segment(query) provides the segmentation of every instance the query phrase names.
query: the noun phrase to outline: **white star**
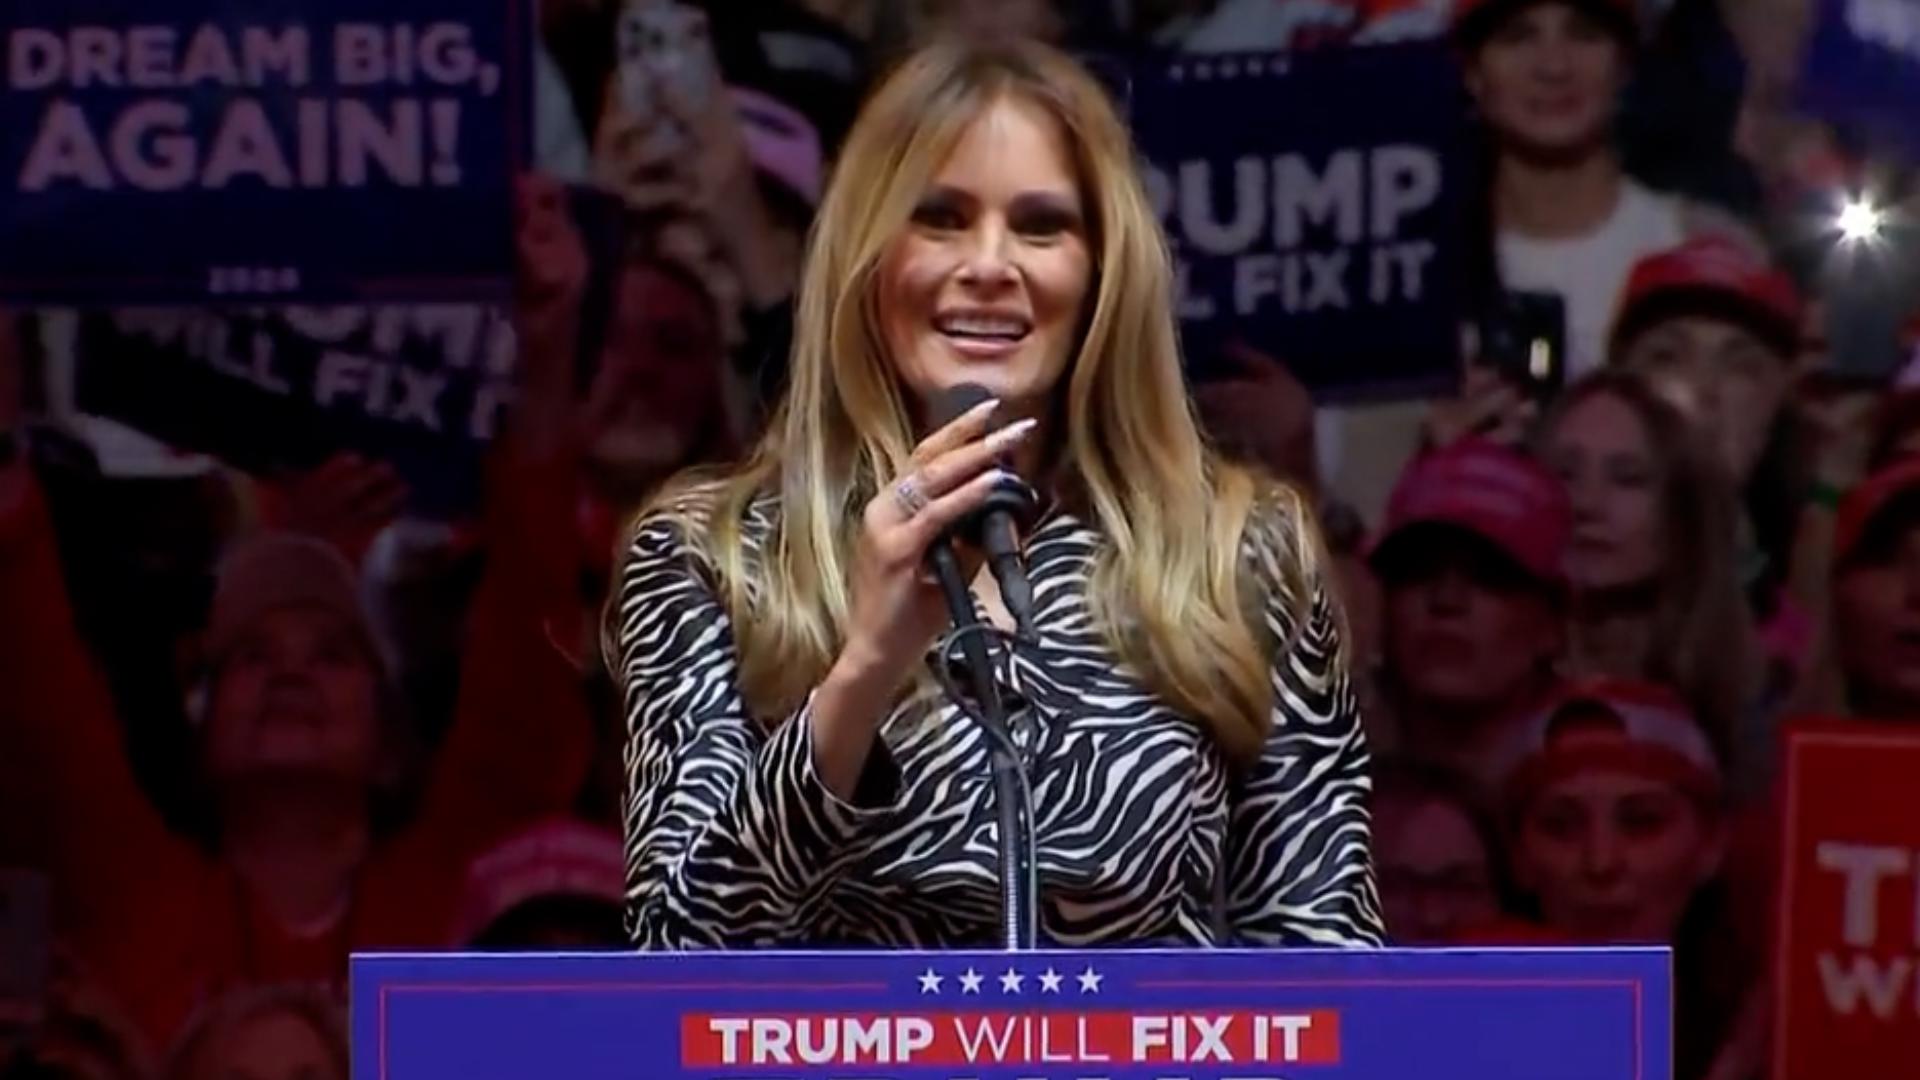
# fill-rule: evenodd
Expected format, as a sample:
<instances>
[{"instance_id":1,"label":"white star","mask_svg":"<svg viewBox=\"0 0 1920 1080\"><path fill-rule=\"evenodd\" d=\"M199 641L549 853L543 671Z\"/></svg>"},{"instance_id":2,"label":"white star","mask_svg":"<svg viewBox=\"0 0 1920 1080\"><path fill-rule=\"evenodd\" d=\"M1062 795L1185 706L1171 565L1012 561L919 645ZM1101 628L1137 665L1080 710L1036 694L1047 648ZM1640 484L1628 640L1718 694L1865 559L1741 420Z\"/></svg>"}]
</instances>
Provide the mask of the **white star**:
<instances>
[{"instance_id":1,"label":"white star","mask_svg":"<svg viewBox=\"0 0 1920 1080\"><path fill-rule=\"evenodd\" d=\"M922 994L939 994L943 977L934 972L930 967L923 974L918 977Z\"/></svg>"},{"instance_id":2,"label":"white star","mask_svg":"<svg viewBox=\"0 0 1920 1080\"><path fill-rule=\"evenodd\" d=\"M961 984L961 990L963 994L978 994L984 977L970 967L958 977Z\"/></svg>"},{"instance_id":3,"label":"white star","mask_svg":"<svg viewBox=\"0 0 1920 1080\"><path fill-rule=\"evenodd\" d=\"M1059 993L1063 977L1050 966L1040 975L1041 993Z\"/></svg>"},{"instance_id":4,"label":"white star","mask_svg":"<svg viewBox=\"0 0 1920 1080\"><path fill-rule=\"evenodd\" d=\"M1098 993L1103 976L1099 975L1089 964L1086 970L1077 977L1082 993Z\"/></svg>"},{"instance_id":5,"label":"white star","mask_svg":"<svg viewBox=\"0 0 1920 1080\"><path fill-rule=\"evenodd\" d=\"M1024 978L1015 969L1009 968L1000 978L1000 983L1003 993L1012 994L1019 994Z\"/></svg>"}]
</instances>

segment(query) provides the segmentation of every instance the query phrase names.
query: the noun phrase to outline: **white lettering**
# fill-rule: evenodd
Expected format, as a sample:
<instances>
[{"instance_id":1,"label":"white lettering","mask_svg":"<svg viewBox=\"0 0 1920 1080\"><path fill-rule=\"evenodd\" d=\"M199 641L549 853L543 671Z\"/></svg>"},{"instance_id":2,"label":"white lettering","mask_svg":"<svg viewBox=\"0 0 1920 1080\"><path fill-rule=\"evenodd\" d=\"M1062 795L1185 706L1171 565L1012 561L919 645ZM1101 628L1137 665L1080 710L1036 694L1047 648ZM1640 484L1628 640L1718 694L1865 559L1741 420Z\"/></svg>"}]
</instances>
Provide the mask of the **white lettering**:
<instances>
[{"instance_id":1,"label":"white lettering","mask_svg":"<svg viewBox=\"0 0 1920 1080\"><path fill-rule=\"evenodd\" d=\"M1912 982L1914 974L1914 961L1907 957L1897 958L1883 965L1870 956L1856 955L1843 971L1836 957L1828 952L1816 957L1828 1005L1840 1016L1854 1015L1863 994L1873 1015L1880 1019L1890 1019L1898 1008L1903 993Z\"/></svg>"},{"instance_id":2,"label":"white lettering","mask_svg":"<svg viewBox=\"0 0 1920 1080\"><path fill-rule=\"evenodd\" d=\"M748 1025L745 1020L734 1018L711 1018L709 1022L709 1030L719 1035L722 1040L721 1056L723 1064L732 1065L739 1064L741 1060L739 1044L740 1036L746 1032Z\"/></svg>"},{"instance_id":3,"label":"white lettering","mask_svg":"<svg viewBox=\"0 0 1920 1080\"><path fill-rule=\"evenodd\" d=\"M193 139L181 133L191 117L186 105L164 101L147 101L129 108L114 125L109 140L112 156L128 184L146 191L171 191L186 186L191 180L195 167Z\"/></svg>"},{"instance_id":4,"label":"white lettering","mask_svg":"<svg viewBox=\"0 0 1920 1080\"><path fill-rule=\"evenodd\" d=\"M44 190L59 182L72 181L90 189L109 190L115 185L113 176L82 110L72 102L55 101L50 104L38 135L28 153L19 182L20 190L31 192Z\"/></svg>"},{"instance_id":5,"label":"white lettering","mask_svg":"<svg viewBox=\"0 0 1920 1080\"><path fill-rule=\"evenodd\" d=\"M956 1033L961 1043L963 1052L970 1063L982 1060L981 1050L983 1046L990 1048L992 1056L986 1060L1005 1063L1012 1041L1014 1024L1010 1017L996 1030L987 1018L980 1018L973 1024L971 1034L968 1025L956 1016L954 1020Z\"/></svg>"},{"instance_id":6,"label":"white lettering","mask_svg":"<svg viewBox=\"0 0 1920 1080\"><path fill-rule=\"evenodd\" d=\"M1276 159L1274 170L1274 243L1282 249L1294 248L1302 243L1306 225L1310 223L1324 226L1330 218L1336 221L1335 232L1340 244L1358 243L1361 235L1361 153L1347 149L1332 155L1322 176L1316 177L1310 165L1298 155L1287 155Z\"/></svg>"},{"instance_id":7,"label":"white lettering","mask_svg":"<svg viewBox=\"0 0 1920 1080\"><path fill-rule=\"evenodd\" d=\"M1132 1061L1146 1061L1149 1053L1154 1050L1170 1048L1168 1017L1162 1016L1133 1016L1132 1021Z\"/></svg>"},{"instance_id":8,"label":"white lettering","mask_svg":"<svg viewBox=\"0 0 1920 1080\"><path fill-rule=\"evenodd\" d=\"M349 395L356 396L364 393L371 364L367 359L336 351L327 351L320 360L315 379L315 402L322 407L332 406L336 398Z\"/></svg>"},{"instance_id":9,"label":"white lettering","mask_svg":"<svg viewBox=\"0 0 1920 1080\"><path fill-rule=\"evenodd\" d=\"M1831 842L1821 842L1815 852L1821 869L1843 873L1845 878L1843 937L1847 944L1859 947L1872 946L1878 937L1878 895L1882 878L1908 872L1909 854L1901 848Z\"/></svg>"},{"instance_id":10,"label":"white lettering","mask_svg":"<svg viewBox=\"0 0 1920 1080\"><path fill-rule=\"evenodd\" d=\"M1405 218L1431 205L1439 194L1441 183L1441 168L1437 157L1430 151L1418 147L1397 145L1377 148L1373 153L1371 163L1371 237L1376 240L1394 239Z\"/></svg>"},{"instance_id":11,"label":"white lettering","mask_svg":"<svg viewBox=\"0 0 1920 1080\"><path fill-rule=\"evenodd\" d=\"M8 83L14 90L33 91L51 88L61 81L65 67L65 52L61 39L51 32L36 28L18 28L10 35L8 51Z\"/></svg>"}]
</instances>

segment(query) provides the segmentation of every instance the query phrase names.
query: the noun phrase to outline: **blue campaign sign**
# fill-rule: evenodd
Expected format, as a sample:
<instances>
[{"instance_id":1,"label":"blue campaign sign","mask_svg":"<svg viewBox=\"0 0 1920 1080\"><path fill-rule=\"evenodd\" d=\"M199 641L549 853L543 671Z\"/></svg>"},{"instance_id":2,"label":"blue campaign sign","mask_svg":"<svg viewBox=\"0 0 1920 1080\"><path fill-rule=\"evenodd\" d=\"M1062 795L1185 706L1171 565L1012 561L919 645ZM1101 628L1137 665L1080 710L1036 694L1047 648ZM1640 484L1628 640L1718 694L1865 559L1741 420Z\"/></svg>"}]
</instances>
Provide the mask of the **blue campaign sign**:
<instances>
[{"instance_id":1,"label":"blue campaign sign","mask_svg":"<svg viewBox=\"0 0 1920 1080\"><path fill-rule=\"evenodd\" d=\"M497 300L506 294L512 270L512 179L529 146L532 0L61 0L0 7L0 301L85 305L276 299L310 301Z\"/></svg>"},{"instance_id":2,"label":"blue campaign sign","mask_svg":"<svg viewBox=\"0 0 1920 1080\"><path fill-rule=\"evenodd\" d=\"M1814 29L1806 51L1799 91L1800 103L1818 116L1856 129L1901 148L1909 157L1920 158L1920 0L1819 0Z\"/></svg>"},{"instance_id":3,"label":"blue campaign sign","mask_svg":"<svg viewBox=\"0 0 1920 1080\"><path fill-rule=\"evenodd\" d=\"M1236 337L1282 361L1321 400L1420 394L1452 386L1457 376L1464 255L1466 96L1456 62L1443 45L1421 44L1324 50L1288 57L1261 55L1183 57L1138 68L1127 90L1131 120L1147 164L1148 191L1175 247L1184 345L1196 377L1204 379L1224 344Z\"/></svg>"},{"instance_id":4,"label":"blue campaign sign","mask_svg":"<svg viewBox=\"0 0 1920 1080\"><path fill-rule=\"evenodd\" d=\"M781 1078L1108 1080L1535 1080L1669 1080L1670 1065L1670 953L1664 949L1612 950L1175 950L1007 953L732 953L536 956L434 954L355 957L352 966L353 1073L364 1080L519 1080L540 1075L580 1080Z\"/></svg>"}]
</instances>

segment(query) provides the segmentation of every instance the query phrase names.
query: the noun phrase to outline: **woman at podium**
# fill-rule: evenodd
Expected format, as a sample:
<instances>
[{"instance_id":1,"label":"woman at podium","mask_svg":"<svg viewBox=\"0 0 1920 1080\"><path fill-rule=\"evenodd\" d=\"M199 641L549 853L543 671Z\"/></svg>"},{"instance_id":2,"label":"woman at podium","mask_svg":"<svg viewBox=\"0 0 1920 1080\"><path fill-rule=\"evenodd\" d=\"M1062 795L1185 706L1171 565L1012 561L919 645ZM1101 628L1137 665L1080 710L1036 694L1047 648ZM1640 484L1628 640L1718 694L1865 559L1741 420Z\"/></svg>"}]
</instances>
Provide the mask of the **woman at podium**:
<instances>
[{"instance_id":1,"label":"woman at podium","mask_svg":"<svg viewBox=\"0 0 1920 1080\"><path fill-rule=\"evenodd\" d=\"M1019 543L1032 596L1032 639L1015 640L1008 600L971 547L960 551L978 612L997 633L992 677L1031 781L1042 938L1045 944L1380 944L1383 934L1370 853L1366 748L1320 534L1300 496L1280 483L1217 458L1195 429L1177 351L1169 253L1137 174L1131 140L1101 86L1073 62L1043 46L938 44L905 60L863 109L823 202L802 273L788 391L764 438L741 466L678 478L636 520L607 619L607 659L622 687L627 734L627 928L639 948L992 946L1000 909L989 742L935 675L950 611L925 555L1013 473L1040 496ZM952 420L936 404L958 383L985 387L989 400Z\"/></svg>"}]
</instances>

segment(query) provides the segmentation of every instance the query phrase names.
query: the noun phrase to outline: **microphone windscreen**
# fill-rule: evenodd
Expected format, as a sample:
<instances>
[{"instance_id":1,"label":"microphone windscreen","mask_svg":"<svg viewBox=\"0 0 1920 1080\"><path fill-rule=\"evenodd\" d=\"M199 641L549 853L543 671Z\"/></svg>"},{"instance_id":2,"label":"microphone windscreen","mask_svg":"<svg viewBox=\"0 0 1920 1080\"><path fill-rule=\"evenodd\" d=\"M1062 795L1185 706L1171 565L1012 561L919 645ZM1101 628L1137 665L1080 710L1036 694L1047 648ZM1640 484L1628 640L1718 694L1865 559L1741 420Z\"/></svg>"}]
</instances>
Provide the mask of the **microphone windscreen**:
<instances>
[{"instance_id":1,"label":"microphone windscreen","mask_svg":"<svg viewBox=\"0 0 1920 1080\"><path fill-rule=\"evenodd\" d=\"M979 404L994 397L990 390L976 383L960 383L943 389L931 404L930 414L931 430L939 430Z\"/></svg>"}]
</instances>

